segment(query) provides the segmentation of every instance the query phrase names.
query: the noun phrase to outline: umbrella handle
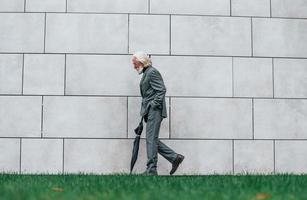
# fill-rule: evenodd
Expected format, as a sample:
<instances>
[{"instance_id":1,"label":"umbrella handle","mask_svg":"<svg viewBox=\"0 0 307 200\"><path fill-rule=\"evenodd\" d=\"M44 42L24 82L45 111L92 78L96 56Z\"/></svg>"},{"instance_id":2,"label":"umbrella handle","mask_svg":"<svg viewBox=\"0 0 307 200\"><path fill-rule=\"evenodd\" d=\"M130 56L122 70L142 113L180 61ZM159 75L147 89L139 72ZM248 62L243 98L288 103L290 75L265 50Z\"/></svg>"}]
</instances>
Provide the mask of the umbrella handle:
<instances>
[{"instance_id":1,"label":"umbrella handle","mask_svg":"<svg viewBox=\"0 0 307 200\"><path fill-rule=\"evenodd\" d=\"M142 116L141 121L142 124L143 120L144 116Z\"/></svg>"}]
</instances>

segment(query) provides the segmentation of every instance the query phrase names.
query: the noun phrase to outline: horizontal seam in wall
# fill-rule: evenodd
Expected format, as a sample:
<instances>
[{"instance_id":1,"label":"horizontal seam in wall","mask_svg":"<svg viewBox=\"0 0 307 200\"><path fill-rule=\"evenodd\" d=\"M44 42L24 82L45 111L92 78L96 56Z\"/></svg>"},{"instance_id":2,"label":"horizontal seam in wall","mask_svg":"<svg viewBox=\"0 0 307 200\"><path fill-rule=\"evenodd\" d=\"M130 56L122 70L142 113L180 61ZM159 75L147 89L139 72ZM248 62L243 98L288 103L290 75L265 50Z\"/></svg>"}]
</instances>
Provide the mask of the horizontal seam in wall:
<instances>
[{"instance_id":1,"label":"horizontal seam in wall","mask_svg":"<svg viewBox=\"0 0 307 200\"><path fill-rule=\"evenodd\" d=\"M173 138L175 137L169 138L159 137L159 139L164 140L177 140L198 141L202 140L207 141L213 141L211 140L218 141L264 141L274 141L272 140L279 141L306 141L307 143L307 138L305 139L278 139L274 138L266 139L265 138L259 139L250 139L230 138ZM19 138L26 139L36 139L41 140L45 139L52 140L61 140L65 139L65 140L69 139L73 140L77 139L81 139L100 140L134 140L135 138L136 137L125 138L127 137L119 138L110 138L104 137L106 138L100 137L102 138L92 137L42 137L44 138L38 137L23 137L17 136L19 137L0 137L0 139L21 139ZM143 138L140 139L145 140L147 139L142 137Z\"/></svg>"},{"instance_id":2,"label":"horizontal seam in wall","mask_svg":"<svg viewBox=\"0 0 307 200\"><path fill-rule=\"evenodd\" d=\"M251 17L256 18L275 19L296 19L301 20L299 19L306 20L307 20L307 18L305 17L293 17L283 16L285 17L278 16L274 16L272 17L268 16L264 16L244 15L218 15L198 14L190 14L170 13L144 13L124 12L67 12L63 11L59 12L53 12L55 11L49 12L44 11L38 12L40 11L34 12L12 11L2 11L1 13L23 13L25 14L30 13L28 14L35 13L42 13L61 14L82 14L101 15L125 15L129 14L134 15L147 15L145 16L154 15L165 15L182 16L186 16L205 17L220 17L239 18L249 18Z\"/></svg>"},{"instance_id":3,"label":"horizontal seam in wall","mask_svg":"<svg viewBox=\"0 0 307 200\"><path fill-rule=\"evenodd\" d=\"M192 98L209 99L247 99L251 100L252 99L257 100L266 99L274 100L278 99L285 100L307 100L307 96L306 98L298 98L290 97L292 98L282 97L273 97L275 98L269 97L236 97L228 96L230 97L224 96L170 96L166 95L165 97L178 98L189 98L194 99ZM141 98L141 96L135 95L76 95L78 94L70 95L51 95L31 94L23 94L25 95L17 94L0 94L0 98L2 96L13 96L18 97L29 96L38 97L36 96L53 97L97 97L106 97L110 98L115 97L113 98L118 97L124 98L129 97L137 97Z\"/></svg>"},{"instance_id":4,"label":"horizontal seam in wall","mask_svg":"<svg viewBox=\"0 0 307 200\"><path fill-rule=\"evenodd\" d=\"M307 57L286 57L258 56L250 56L236 55L238 56L232 55L208 55L202 54L204 55L188 54L149 54L153 57L158 57L156 56L165 57L208 57L217 58L215 57L222 58L265 58L284 59L307 59ZM39 52L0 52L0 56L2 54L39 54L43 55L47 54L54 55L64 55L73 56L78 55L83 56L81 55L88 56L105 56L103 55L110 56L131 56L134 54L126 53L77 53L57 52L45 52L47 53Z\"/></svg>"}]
</instances>

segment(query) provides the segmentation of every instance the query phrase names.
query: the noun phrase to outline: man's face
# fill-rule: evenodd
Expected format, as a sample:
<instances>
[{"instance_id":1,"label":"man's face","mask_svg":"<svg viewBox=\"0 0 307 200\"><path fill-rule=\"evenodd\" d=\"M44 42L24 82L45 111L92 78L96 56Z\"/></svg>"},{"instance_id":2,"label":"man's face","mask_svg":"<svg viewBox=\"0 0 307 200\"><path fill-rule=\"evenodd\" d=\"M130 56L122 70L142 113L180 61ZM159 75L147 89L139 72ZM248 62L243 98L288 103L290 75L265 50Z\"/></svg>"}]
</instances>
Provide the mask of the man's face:
<instances>
[{"instance_id":1,"label":"man's face","mask_svg":"<svg viewBox=\"0 0 307 200\"><path fill-rule=\"evenodd\" d=\"M134 69L137 70L140 68L142 68L144 66L143 63L142 63L139 61L134 57L132 59L133 66L134 64Z\"/></svg>"}]
</instances>

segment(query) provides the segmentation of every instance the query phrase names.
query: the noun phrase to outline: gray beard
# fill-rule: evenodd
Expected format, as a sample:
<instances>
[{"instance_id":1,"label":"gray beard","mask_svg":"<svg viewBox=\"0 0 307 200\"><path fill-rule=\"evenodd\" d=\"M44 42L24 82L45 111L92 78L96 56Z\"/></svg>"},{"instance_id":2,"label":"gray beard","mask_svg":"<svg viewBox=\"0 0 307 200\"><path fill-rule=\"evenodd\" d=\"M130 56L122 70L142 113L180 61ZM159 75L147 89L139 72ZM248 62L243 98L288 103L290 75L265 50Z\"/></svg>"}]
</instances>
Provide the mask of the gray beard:
<instances>
[{"instance_id":1,"label":"gray beard","mask_svg":"<svg viewBox=\"0 0 307 200\"><path fill-rule=\"evenodd\" d=\"M140 69L142 70L138 70L138 73L139 75L142 74L143 70L143 68Z\"/></svg>"}]
</instances>

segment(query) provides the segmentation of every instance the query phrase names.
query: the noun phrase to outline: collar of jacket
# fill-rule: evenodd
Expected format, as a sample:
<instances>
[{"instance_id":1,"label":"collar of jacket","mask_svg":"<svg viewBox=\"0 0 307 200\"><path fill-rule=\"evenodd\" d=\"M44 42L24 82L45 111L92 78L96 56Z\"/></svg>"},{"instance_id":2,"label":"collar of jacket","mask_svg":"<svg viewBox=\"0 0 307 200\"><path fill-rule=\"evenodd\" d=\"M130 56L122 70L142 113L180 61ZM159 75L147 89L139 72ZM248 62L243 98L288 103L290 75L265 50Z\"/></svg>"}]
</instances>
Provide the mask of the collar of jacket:
<instances>
[{"instance_id":1,"label":"collar of jacket","mask_svg":"<svg viewBox=\"0 0 307 200\"><path fill-rule=\"evenodd\" d=\"M152 66L150 65L148 66L143 68L142 72L145 73L146 70L150 67Z\"/></svg>"},{"instance_id":2,"label":"collar of jacket","mask_svg":"<svg viewBox=\"0 0 307 200\"><path fill-rule=\"evenodd\" d=\"M147 74L146 71L148 72L149 71L147 69L152 66L150 64L149 66L145 68L146 67L143 68L142 73L143 73L140 83L141 84L145 78Z\"/></svg>"},{"instance_id":3,"label":"collar of jacket","mask_svg":"<svg viewBox=\"0 0 307 200\"><path fill-rule=\"evenodd\" d=\"M140 82L141 84L147 75L148 69L148 68L153 67L151 65L147 66L149 67L143 68L143 73L142 78Z\"/></svg>"}]
</instances>

